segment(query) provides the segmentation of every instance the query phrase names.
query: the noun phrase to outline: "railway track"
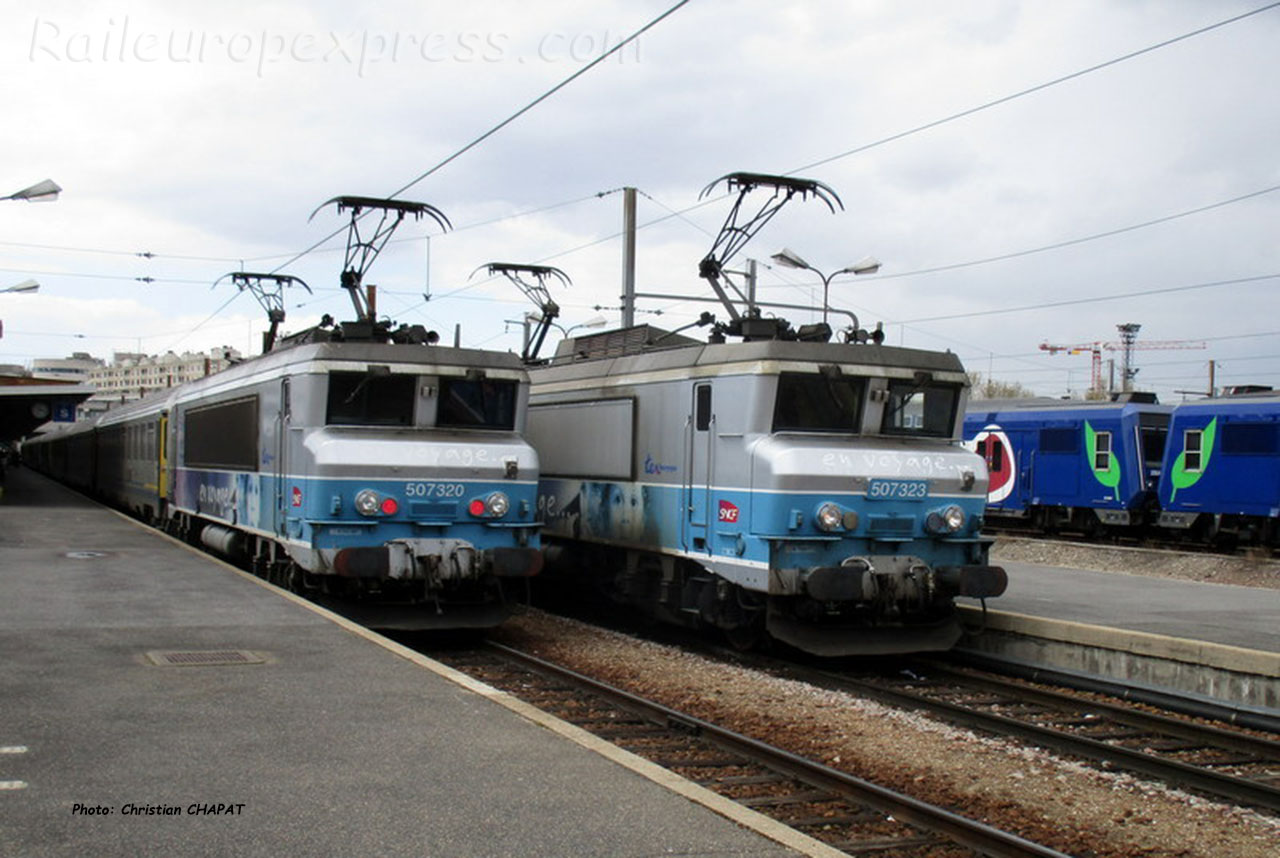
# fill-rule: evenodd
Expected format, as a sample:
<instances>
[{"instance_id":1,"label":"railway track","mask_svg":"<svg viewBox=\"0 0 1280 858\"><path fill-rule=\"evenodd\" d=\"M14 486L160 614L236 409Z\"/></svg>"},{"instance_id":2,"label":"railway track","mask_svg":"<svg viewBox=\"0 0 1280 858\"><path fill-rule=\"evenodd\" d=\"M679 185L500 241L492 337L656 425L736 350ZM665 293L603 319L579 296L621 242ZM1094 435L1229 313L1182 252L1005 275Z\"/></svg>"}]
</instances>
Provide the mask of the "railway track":
<instances>
[{"instance_id":1,"label":"railway track","mask_svg":"<svg viewBox=\"0 0 1280 858\"><path fill-rule=\"evenodd\" d=\"M433 657L735 801L782 822L840 852L857 855L888 855L897 858L958 858L977 854L1013 858L1062 858L1063 854L1025 839L690 716L505 646L489 644L480 649L430 653Z\"/></svg>"},{"instance_id":2,"label":"railway track","mask_svg":"<svg viewBox=\"0 0 1280 858\"><path fill-rule=\"evenodd\" d=\"M1102 764L1106 768L1126 771L1233 803L1280 815L1280 741L1251 733L1150 712L1136 705L1034 687L1012 679L929 661L913 662L914 667L892 676L861 677L773 661L758 663L760 668L825 688L870 698L891 706L916 710L953 724L1019 740Z\"/></svg>"}]
</instances>

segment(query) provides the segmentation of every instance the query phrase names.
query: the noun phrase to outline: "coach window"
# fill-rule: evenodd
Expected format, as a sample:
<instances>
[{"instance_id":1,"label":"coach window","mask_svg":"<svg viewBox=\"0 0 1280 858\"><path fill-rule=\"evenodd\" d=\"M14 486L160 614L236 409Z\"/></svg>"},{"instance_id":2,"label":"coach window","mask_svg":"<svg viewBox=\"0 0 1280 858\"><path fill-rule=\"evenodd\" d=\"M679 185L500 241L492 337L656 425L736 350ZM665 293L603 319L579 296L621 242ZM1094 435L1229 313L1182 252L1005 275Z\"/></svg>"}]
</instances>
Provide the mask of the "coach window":
<instances>
[{"instance_id":1,"label":"coach window","mask_svg":"<svg viewBox=\"0 0 1280 858\"><path fill-rule=\"evenodd\" d=\"M1079 433L1075 427L1056 427L1052 428L1042 428L1039 432L1039 449L1041 453L1068 454L1077 454L1080 449Z\"/></svg>"},{"instance_id":2,"label":"coach window","mask_svg":"<svg viewBox=\"0 0 1280 858\"><path fill-rule=\"evenodd\" d=\"M1189 472L1200 472L1202 468L1202 447L1203 429L1186 430L1184 437L1184 471Z\"/></svg>"},{"instance_id":3,"label":"coach window","mask_svg":"<svg viewBox=\"0 0 1280 858\"><path fill-rule=\"evenodd\" d=\"M1112 437L1110 432L1102 431L1095 434L1095 446L1093 467L1097 470L1108 470L1110 466L1111 443Z\"/></svg>"},{"instance_id":4,"label":"coach window","mask_svg":"<svg viewBox=\"0 0 1280 858\"><path fill-rule=\"evenodd\" d=\"M1280 451L1280 425L1274 423L1236 422L1223 425L1221 431L1221 452L1226 455L1274 455Z\"/></svg>"}]
</instances>

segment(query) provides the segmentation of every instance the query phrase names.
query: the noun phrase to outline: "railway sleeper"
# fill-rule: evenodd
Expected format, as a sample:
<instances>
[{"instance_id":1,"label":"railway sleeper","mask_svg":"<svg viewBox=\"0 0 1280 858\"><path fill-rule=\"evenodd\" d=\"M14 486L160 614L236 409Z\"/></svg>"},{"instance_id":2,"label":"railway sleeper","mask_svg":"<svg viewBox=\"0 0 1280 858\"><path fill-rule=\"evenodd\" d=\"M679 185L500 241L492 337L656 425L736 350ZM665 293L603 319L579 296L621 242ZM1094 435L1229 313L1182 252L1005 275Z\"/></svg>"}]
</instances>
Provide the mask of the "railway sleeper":
<instances>
[{"instance_id":1,"label":"railway sleeper","mask_svg":"<svg viewBox=\"0 0 1280 858\"><path fill-rule=\"evenodd\" d=\"M773 807L796 804L819 804L834 803L844 804L845 800L841 797L827 791L813 790L807 790L788 794L735 799L736 802L750 808Z\"/></svg>"}]
</instances>

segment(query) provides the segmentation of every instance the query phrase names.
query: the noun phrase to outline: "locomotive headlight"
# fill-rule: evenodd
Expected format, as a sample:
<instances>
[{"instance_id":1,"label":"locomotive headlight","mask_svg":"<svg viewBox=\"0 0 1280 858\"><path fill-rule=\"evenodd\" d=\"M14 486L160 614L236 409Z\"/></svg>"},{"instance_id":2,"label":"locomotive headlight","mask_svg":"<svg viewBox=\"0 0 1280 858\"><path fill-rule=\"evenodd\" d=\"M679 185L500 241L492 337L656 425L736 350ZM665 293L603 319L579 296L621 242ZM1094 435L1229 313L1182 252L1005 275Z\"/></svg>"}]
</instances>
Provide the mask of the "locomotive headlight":
<instances>
[{"instance_id":1,"label":"locomotive headlight","mask_svg":"<svg viewBox=\"0 0 1280 858\"><path fill-rule=\"evenodd\" d=\"M964 511L958 506L953 505L930 513L926 521L926 527L932 534L952 534L960 531L964 526L966 519Z\"/></svg>"},{"instance_id":2,"label":"locomotive headlight","mask_svg":"<svg viewBox=\"0 0 1280 858\"><path fill-rule=\"evenodd\" d=\"M361 515L369 517L381 515L386 516L395 515L399 510L399 503L394 497L381 495L375 491L366 489L357 493L354 500L355 509Z\"/></svg>"},{"instance_id":3,"label":"locomotive headlight","mask_svg":"<svg viewBox=\"0 0 1280 858\"><path fill-rule=\"evenodd\" d=\"M509 511L509 499L503 492L494 492L486 499L486 507L489 515L496 518L504 516Z\"/></svg>"},{"instance_id":4,"label":"locomotive headlight","mask_svg":"<svg viewBox=\"0 0 1280 858\"><path fill-rule=\"evenodd\" d=\"M358 513L364 516L373 516L379 514L380 510L381 499L377 493L371 490L366 489L357 493L354 500L354 504Z\"/></svg>"},{"instance_id":5,"label":"locomotive headlight","mask_svg":"<svg viewBox=\"0 0 1280 858\"><path fill-rule=\"evenodd\" d=\"M471 515L477 517L485 517L500 518L508 512L510 504L508 497L503 492L495 492L483 499L476 498L469 503L468 510Z\"/></svg>"},{"instance_id":6,"label":"locomotive headlight","mask_svg":"<svg viewBox=\"0 0 1280 858\"><path fill-rule=\"evenodd\" d=\"M842 529L844 516L843 511L835 503L824 503L818 509L815 518L819 529L830 532Z\"/></svg>"}]
</instances>

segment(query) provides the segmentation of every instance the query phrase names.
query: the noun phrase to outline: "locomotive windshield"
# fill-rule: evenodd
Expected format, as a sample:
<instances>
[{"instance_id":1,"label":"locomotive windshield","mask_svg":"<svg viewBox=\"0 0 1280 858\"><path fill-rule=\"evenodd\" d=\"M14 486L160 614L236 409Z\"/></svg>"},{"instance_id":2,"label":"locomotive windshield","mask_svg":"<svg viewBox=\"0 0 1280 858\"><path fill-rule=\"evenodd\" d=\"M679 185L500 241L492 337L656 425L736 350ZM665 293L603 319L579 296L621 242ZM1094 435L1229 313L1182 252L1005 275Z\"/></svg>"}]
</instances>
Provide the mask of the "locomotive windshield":
<instances>
[{"instance_id":1,"label":"locomotive windshield","mask_svg":"<svg viewBox=\"0 0 1280 858\"><path fill-rule=\"evenodd\" d=\"M1140 433L1142 457L1146 467L1159 469L1162 464L1167 439L1169 418L1168 414L1150 414L1142 416L1139 429Z\"/></svg>"},{"instance_id":2,"label":"locomotive windshield","mask_svg":"<svg viewBox=\"0 0 1280 858\"><path fill-rule=\"evenodd\" d=\"M885 434L939 437L951 437L960 395L959 385L903 380L896 380L889 383L888 394L881 430Z\"/></svg>"},{"instance_id":3,"label":"locomotive windshield","mask_svg":"<svg viewBox=\"0 0 1280 858\"><path fill-rule=\"evenodd\" d=\"M823 374L781 373L779 379L772 431L823 432L857 432L860 425L864 386L863 379Z\"/></svg>"},{"instance_id":4,"label":"locomotive windshield","mask_svg":"<svg viewBox=\"0 0 1280 858\"><path fill-rule=\"evenodd\" d=\"M326 423L333 425L412 426L417 379L415 375L377 374L358 372L332 372L329 377L329 386Z\"/></svg>"},{"instance_id":5,"label":"locomotive windshield","mask_svg":"<svg viewBox=\"0 0 1280 858\"><path fill-rule=\"evenodd\" d=\"M442 427L473 428L507 430L514 430L518 386L514 380L451 378L440 378L440 399L436 425Z\"/></svg>"}]
</instances>

